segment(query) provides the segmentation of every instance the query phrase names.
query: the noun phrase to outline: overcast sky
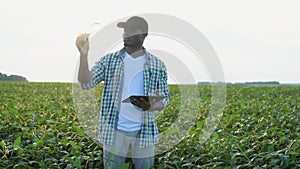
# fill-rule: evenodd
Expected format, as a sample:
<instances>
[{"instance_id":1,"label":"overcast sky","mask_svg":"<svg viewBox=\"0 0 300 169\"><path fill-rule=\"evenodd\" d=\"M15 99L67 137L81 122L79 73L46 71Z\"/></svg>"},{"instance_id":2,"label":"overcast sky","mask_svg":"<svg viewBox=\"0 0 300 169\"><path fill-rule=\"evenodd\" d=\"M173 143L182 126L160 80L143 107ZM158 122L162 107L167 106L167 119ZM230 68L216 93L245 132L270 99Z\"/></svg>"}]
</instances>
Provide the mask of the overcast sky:
<instances>
[{"instance_id":1,"label":"overcast sky","mask_svg":"<svg viewBox=\"0 0 300 169\"><path fill-rule=\"evenodd\" d=\"M73 82L75 74L75 67L79 57L75 44L76 36L80 33L87 31L95 32L114 21L124 17L144 13L157 13L166 14L183 19L196 27L208 40L215 50L222 65L226 82L260 81L278 81L284 83L300 83L300 9L300 1L274 1L253 0L249 1L234 0L218 1L189 1L159 0L143 1L139 0L133 1L117 1L113 0L103 1L65 1L51 0L45 1L31 0L21 1L11 0L1 2L0 11L1 26L0 31L1 42L0 67L0 73L24 75L29 81L46 81ZM194 62L187 56L184 61L190 68L197 67L199 63ZM207 77L198 75L194 68L192 71L197 81L208 81ZM152 48L150 41L147 47ZM99 24L92 26L93 22Z\"/></svg>"}]
</instances>

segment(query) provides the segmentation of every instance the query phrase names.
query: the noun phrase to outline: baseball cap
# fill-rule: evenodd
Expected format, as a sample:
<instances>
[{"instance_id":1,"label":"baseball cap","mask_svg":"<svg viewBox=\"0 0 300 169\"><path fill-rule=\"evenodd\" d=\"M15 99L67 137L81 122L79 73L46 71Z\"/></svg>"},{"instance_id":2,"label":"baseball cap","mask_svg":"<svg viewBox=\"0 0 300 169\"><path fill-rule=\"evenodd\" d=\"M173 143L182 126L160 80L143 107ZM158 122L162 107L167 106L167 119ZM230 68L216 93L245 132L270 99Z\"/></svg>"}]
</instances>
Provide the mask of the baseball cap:
<instances>
[{"instance_id":1,"label":"baseball cap","mask_svg":"<svg viewBox=\"0 0 300 169\"><path fill-rule=\"evenodd\" d=\"M129 27L137 29L139 29L144 32L142 33L147 33L148 31L148 24L144 18L138 16L134 16L130 18L125 22L119 22L117 25L117 27L122 28Z\"/></svg>"}]
</instances>

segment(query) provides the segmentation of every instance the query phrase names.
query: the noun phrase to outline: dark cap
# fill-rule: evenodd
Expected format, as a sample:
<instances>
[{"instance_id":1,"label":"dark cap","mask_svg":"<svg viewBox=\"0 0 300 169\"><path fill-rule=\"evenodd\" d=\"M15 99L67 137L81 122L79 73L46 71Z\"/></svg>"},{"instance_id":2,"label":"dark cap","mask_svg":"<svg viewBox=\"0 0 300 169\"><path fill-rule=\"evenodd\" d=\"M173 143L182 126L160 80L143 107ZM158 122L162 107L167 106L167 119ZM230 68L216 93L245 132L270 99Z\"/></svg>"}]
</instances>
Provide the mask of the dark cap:
<instances>
[{"instance_id":1,"label":"dark cap","mask_svg":"<svg viewBox=\"0 0 300 169\"><path fill-rule=\"evenodd\" d=\"M120 28L130 27L132 28L139 29L144 32L142 33L147 33L148 31L148 25L145 19L141 17L135 16L134 16L130 18L125 22L120 22L116 25Z\"/></svg>"}]
</instances>

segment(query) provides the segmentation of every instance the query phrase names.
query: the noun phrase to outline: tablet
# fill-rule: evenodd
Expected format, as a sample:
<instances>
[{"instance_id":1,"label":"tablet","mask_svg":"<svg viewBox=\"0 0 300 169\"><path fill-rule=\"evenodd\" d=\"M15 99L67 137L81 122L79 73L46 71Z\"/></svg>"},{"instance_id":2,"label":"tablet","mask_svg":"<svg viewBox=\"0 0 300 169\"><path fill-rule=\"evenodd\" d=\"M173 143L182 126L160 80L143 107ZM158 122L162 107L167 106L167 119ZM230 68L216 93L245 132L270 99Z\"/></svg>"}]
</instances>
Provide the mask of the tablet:
<instances>
[{"instance_id":1,"label":"tablet","mask_svg":"<svg viewBox=\"0 0 300 169\"><path fill-rule=\"evenodd\" d=\"M137 95L134 95L130 96L122 101L124 103L131 103L130 99L131 100L135 98L136 99L144 98L146 101L156 102L161 100L165 98L165 96L145 96Z\"/></svg>"}]
</instances>

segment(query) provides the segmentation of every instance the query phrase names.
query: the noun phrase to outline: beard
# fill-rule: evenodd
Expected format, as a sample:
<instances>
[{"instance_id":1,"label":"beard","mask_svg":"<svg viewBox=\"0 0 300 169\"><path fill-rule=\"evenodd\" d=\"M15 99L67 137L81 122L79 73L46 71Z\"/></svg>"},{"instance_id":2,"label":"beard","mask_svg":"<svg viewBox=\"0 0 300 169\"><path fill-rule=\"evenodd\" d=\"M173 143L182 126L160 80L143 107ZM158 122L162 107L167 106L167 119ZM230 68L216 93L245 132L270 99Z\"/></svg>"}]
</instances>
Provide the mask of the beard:
<instances>
[{"instance_id":1,"label":"beard","mask_svg":"<svg viewBox=\"0 0 300 169\"><path fill-rule=\"evenodd\" d=\"M138 48L142 47L143 43L144 42L130 42L124 41L124 46L127 47L134 48Z\"/></svg>"},{"instance_id":2,"label":"beard","mask_svg":"<svg viewBox=\"0 0 300 169\"><path fill-rule=\"evenodd\" d=\"M142 47L143 43L143 39L144 40L140 35L134 35L136 36L131 36L123 39L124 45L125 47L136 48Z\"/></svg>"}]
</instances>

